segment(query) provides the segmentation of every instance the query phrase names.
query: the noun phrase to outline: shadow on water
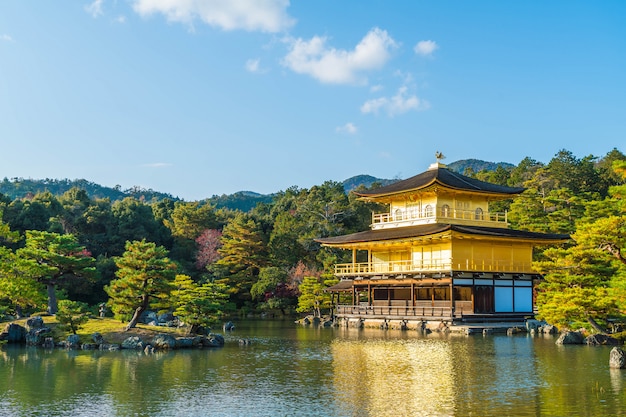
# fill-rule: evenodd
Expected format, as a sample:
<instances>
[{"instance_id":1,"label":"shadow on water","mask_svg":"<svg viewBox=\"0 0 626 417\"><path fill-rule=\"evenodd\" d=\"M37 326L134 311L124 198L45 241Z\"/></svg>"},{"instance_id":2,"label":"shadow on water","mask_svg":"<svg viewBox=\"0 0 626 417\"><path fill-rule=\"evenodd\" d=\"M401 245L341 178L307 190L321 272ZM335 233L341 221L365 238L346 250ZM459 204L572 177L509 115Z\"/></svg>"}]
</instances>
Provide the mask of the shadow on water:
<instances>
[{"instance_id":1,"label":"shadow on water","mask_svg":"<svg viewBox=\"0 0 626 417\"><path fill-rule=\"evenodd\" d=\"M164 352L148 355L133 351L116 352L47 350L10 346L0 349L0 415L25 416L97 415L128 416L506 416L626 415L626 371L608 369L609 347L556 346L553 338L532 338L525 336L455 336L435 334L421 336L416 333L391 330L301 327L290 321L237 321L235 332L225 334L225 348ZM250 339L251 345L239 345L240 338Z\"/></svg>"}]
</instances>

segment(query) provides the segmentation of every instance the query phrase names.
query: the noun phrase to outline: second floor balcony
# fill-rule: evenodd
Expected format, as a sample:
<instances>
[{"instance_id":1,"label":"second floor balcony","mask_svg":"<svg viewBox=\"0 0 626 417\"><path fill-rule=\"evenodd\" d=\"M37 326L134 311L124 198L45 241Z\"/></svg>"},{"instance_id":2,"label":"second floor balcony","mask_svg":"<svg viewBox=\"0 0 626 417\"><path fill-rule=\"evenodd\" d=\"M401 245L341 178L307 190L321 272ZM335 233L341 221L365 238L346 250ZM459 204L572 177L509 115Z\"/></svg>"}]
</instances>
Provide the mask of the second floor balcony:
<instances>
[{"instance_id":1,"label":"second floor balcony","mask_svg":"<svg viewBox=\"0 0 626 417\"><path fill-rule=\"evenodd\" d=\"M453 209L447 205L439 206L435 206L427 205L423 210L413 209L397 209L387 213L373 213L372 218L372 229L380 229L405 226L413 226L432 223L449 223L467 225L481 225L491 227L500 227L504 228L508 227L508 217L506 212L487 212L479 208L473 210Z\"/></svg>"},{"instance_id":2,"label":"second floor balcony","mask_svg":"<svg viewBox=\"0 0 626 417\"><path fill-rule=\"evenodd\" d=\"M399 275L430 273L449 273L453 271L482 272L505 273L532 273L532 268L530 263L526 262L513 262L510 260L489 260L491 261L466 259L454 262L452 259L435 259L428 261L399 261L348 263L335 265L335 275L341 277L361 277L383 275L392 277Z\"/></svg>"}]
</instances>

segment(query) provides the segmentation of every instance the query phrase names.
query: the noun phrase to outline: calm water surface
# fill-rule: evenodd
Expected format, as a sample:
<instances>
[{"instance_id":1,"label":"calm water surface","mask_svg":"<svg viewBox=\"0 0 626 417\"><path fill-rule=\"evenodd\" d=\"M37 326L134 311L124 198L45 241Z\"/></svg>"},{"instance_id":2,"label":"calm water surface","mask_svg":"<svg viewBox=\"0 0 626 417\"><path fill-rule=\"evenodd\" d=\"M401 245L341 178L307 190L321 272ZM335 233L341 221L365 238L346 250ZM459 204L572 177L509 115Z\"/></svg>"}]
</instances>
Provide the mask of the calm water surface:
<instances>
[{"instance_id":1,"label":"calm water surface","mask_svg":"<svg viewBox=\"0 0 626 417\"><path fill-rule=\"evenodd\" d=\"M527 336L448 336L436 334L421 337L415 333L389 330L325 329L298 326L289 321L238 321L236 331L227 335L225 348L168 352L146 355L139 352L97 352L8 347L0 348L0 416L491 416L626 416L626 370L609 370L608 363L610 347L556 346L553 338L531 338ZM240 346L237 339L246 337L253 341L250 346Z\"/></svg>"}]
</instances>

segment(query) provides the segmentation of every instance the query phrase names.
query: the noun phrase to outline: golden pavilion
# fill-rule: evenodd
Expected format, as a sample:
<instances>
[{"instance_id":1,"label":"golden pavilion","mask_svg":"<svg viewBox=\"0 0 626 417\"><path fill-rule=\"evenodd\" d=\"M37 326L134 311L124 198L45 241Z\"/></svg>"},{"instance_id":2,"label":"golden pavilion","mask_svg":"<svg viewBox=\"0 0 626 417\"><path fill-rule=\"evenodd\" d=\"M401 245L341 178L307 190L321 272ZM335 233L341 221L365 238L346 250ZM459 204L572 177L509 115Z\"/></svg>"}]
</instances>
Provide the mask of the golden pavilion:
<instances>
[{"instance_id":1,"label":"golden pavilion","mask_svg":"<svg viewBox=\"0 0 626 417\"><path fill-rule=\"evenodd\" d=\"M335 265L335 274L341 281L328 289L333 295L334 313L337 319L378 322L435 322L453 324L475 321L521 321L534 315L534 287L541 276L531 268L534 246L562 243L569 239L569 235L540 233L509 229L507 213L490 212L490 204L519 195L524 189L492 184L453 172L437 160L426 172L370 191L357 193L360 199L388 205L389 212L373 213L370 230L341 236L317 239L322 245L352 251L352 262Z\"/></svg>"}]
</instances>

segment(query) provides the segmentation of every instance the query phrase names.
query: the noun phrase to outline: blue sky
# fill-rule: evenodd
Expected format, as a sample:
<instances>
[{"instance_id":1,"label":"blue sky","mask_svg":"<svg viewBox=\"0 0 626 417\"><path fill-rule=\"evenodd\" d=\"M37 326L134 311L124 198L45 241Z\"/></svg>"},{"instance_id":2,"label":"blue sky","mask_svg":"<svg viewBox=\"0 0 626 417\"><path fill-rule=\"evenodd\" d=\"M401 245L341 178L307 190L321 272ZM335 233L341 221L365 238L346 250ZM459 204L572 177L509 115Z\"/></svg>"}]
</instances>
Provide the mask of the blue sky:
<instances>
[{"instance_id":1,"label":"blue sky","mask_svg":"<svg viewBox=\"0 0 626 417\"><path fill-rule=\"evenodd\" d=\"M561 149L571 150L575 156L602 156L614 148L626 150L626 1L429 1L317 0L94 0L63 2L24 0L3 0L0 6L0 177L85 179L107 186L152 188L190 201L243 190L271 193L293 186L308 188L328 180L340 181L363 173L382 178L405 178L426 170L438 150L445 154L447 162L471 158L518 164L525 156L546 163Z\"/></svg>"}]
</instances>

